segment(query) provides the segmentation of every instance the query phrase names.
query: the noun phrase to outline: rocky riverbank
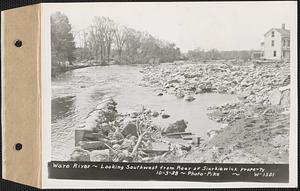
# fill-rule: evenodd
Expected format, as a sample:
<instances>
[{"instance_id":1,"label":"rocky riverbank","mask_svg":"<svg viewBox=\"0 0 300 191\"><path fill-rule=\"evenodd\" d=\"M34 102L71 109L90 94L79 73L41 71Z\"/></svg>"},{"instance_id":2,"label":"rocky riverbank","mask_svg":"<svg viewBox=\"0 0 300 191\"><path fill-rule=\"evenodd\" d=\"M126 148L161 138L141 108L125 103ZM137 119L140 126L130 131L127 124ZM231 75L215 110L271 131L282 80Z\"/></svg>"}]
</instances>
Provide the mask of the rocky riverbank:
<instances>
[{"instance_id":1,"label":"rocky riverbank","mask_svg":"<svg viewBox=\"0 0 300 191\"><path fill-rule=\"evenodd\" d=\"M152 119L159 117L163 119L169 118L168 114L142 107L131 113L119 113L116 108L117 104L113 99L108 98L96 105L83 122L75 131L75 147L70 156L71 161L88 161L139 162L207 162L258 163L288 163L289 138L290 76L288 63L276 63L260 64L246 63L238 65L224 62L204 63L186 63L163 64L144 67L141 71L144 77L140 85L153 87L159 97L168 94L172 94L189 102L195 101L195 94L214 93L235 94L240 101L230 104L218 105L208 108L207 114L210 119L223 124L223 128L218 130L214 129L207 132L209 139L204 141L192 136L190 132L185 131L188 125L187 121L180 119L169 126L161 127L154 124Z\"/></svg>"},{"instance_id":2,"label":"rocky riverbank","mask_svg":"<svg viewBox=\"0 0 300 191\"><path fill-rule=\"evenodd\" d=\"M126 114L118 113L116 109L117 104L112 98L107 98L97 105L88 115L85 120L75 131L75 144L76 146L70 156L70 161L91 161L106 162L110 161L117 162L149 162L160 161L166 156L174 155L175 156L181 156L189 151L193 145L191 141L187 142L181 142L171 141L167 138L169 134L180 133L184 133L187 126L185 120L179 120L173 124L171 124L167 127L163 128L157 126L152 123L152 118L157 117L164 118L163 114L143 108L143 107L132 113Z\"/></svg>"},{"instance_id":3,"label":"rocky riverbank","mask_svg":"<svg viewBox=\"0 0 300 191\"><path fill-rule=\"evenodd\" d=\"M164 64L156 66L146 66L142 72L145 74L142 85L155 87L161 96L165 93L173 94L179 98L184 98L188 101L193 101L193 95L203 93L211 92L231 94L236 94L240 101L236 103L212 107L208 109L208 115L211 119L224 124L224 128L217 130L213 130L208 132L210 139L201 144L199 148L195 148L185 155L180 157L174 156L174 160L180 162L234 162L257 163L288 163L288 158L290 91L290 74L289 63L272 63L262 64L246 63L238 65L224 62L215 63L180 63Z\"/></svg>"}]
</instances>

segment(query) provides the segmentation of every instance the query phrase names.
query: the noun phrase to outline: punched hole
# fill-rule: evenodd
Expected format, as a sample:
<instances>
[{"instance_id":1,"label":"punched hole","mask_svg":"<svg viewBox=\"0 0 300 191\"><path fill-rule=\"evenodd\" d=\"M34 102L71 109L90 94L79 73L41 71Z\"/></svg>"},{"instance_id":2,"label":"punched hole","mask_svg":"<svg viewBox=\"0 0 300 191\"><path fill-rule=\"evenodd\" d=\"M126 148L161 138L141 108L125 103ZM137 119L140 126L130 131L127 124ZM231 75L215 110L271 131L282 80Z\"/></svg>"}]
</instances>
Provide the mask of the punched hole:
<instances>
[{"instance_id":1,"label":"punched hole","mask_svg":"<svg viewBox=\"0 0 300 191\"><path fill-rule=\"evenodd\" d=\"M22 47L22 41L20 40L16 40L14 44L15 46L19 48Z\"/></svg>"},{"instance_id":2,"label":"punched hole","mask_svg":"<svg viewBox=\"0 0 300 191\"><path fill-rule=\"evenodd\" d=\"M17 143L16 145L15 143L15 148L18 152L19 151L22 149L22 144L21 143Z\"/></svg>"}]
</instances>

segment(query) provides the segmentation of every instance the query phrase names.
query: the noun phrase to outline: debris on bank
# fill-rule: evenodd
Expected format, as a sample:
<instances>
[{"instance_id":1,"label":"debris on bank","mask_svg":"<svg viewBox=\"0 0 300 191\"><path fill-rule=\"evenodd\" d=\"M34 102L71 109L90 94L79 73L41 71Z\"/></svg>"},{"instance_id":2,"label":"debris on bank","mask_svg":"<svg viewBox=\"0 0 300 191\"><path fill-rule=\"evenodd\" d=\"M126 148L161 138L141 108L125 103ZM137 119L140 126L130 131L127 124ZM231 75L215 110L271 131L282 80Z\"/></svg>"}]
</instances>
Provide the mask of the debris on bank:
<instances>
[{"instance_id":1,"label":"debris on bank","mask_svg":"<svg viewBox=\"0 0 300 191\"><path fill-rule=\"evenodd\" d=\"M75 147L70 156L71 161L102 161L125 162L176 162L199 163L203 162L220 163L228 162L233 163L288 163L289 149L290 75L289 63L270 63L264 64L246 63L238 65L223 61L211 63L175 63L155 65L149 65L143 68L142 72L144 76L142 85L158 88L157 96L163 96L171 93L179 99L183 99L188 102L192 102L195 98L194 94L211 93L235 94L239 98L236 103L229 103L208 108L207 114L210 119L223 124L223 128L218 130L214 129L207 131L208 141L194 135L190 132L186 132L187 122L180 119L167 127L159 127L153 124L152 118L159 117L165 119L171 116L167 114L143 108L139 111L128 114L118 113L116 109L117 102L110 98L106 99L97 105L94 110L90 112L82 125L75 129Z\"/></svg>"},{"instance_id":2,"label":"debris on bank","mask_svg":"<svg viewBox=\"0 0 300 191\"><path fill-rule=\"evenodd\" d=\"M116 107L117 103L113 99L109 98L104 100L96 106L94 110L90 112L83 123L75 131L75 146L76 146L70 156L70 161L92 161L105 162L109 161L118 162L144 162L159 161L165 157L171 155L181 156L190 150L193 144L197 146L197 140L193 139L185 139L185 136L173 137L169 138L171 133L184 134L187 127L186 121L180 120L163 129L157 126L152 123L152 117L157 117L160 113L143 108L139 111L134 112L130 114L121 114L117 112Z\"/></svg>"},{"instance_id":3,"label":"debris on bank","mask_svg":"<svg viewBox=\"0 0 300 191\"><path fill-rule=\"evenodd\" d=\"M143 86L159 87L160 91L164 93L172 94L179 98L188 97L196 94L209 93L216 93L233 94L237 95L238 101L235 103L229 103L208 108L207 114L210 119L223 124L223 128L218 130L214 129L206 131L209 139L183 156L173 156L173 161L180 162L213 162L221 163L225 162L254 163L287 163L289 154L288 150L289 146L290 78L290 63L279 62L233 64L228 61L216 61L204 63L194 63L190 62L182 63L171 63L144 67L144 71Z\"/></svg>"},{"instance_id":4,"label":"debris on bank","mask_svg":"<svg viewBox=\"0 0 300 191\"><path fill-rule=\"evenodd\" d=\"M215 61L210 63L194 63L190 62L184 63L168 63L155 66L151 65L144 67L143 86L160 87L160 93L166 93L173 94L180 98L184 97L188 101L194 100L192 94L211 93L216 93L237 94L240 100L245 100L248 102L254 102L264 104L269 104L268 95L270 91L290 84L290 72L289 63L279 63L257 64L251 63L251 62L240 65L224 62L226 61L220 62Z\"/></svg>"}]
</instances>

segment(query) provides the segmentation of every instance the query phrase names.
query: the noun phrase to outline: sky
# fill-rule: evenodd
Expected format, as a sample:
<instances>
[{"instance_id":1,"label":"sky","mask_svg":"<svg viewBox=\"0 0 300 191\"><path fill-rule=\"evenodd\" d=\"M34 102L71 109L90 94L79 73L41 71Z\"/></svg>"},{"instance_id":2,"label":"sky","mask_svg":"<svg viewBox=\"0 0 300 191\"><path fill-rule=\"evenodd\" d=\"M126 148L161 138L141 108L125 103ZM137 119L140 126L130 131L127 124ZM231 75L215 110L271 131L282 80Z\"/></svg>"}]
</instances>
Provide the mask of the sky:
<instances>
[{"instance_id":1,"label":"sky","mask_svg":"<svg viewBox=\"0 0 300 191\"><path fill-rule=\"evenodd\" d=\"M183 52L197 48L208 50L214 48L221 50L243 50L260 49L260 44L263 40L263 35L271 28L280 28L284 22L287 29L296 26L296 2L269 2L260 2L255 2L168 2L164 2L122 3L81 3L47 4L47 11L55 12L60 11L67 15L71 24L75 31L84 29L90 26L95 16L105 16L110 18L119 24L133 28L137 30L146 31L160 39L175 43Z\"/></svg>"}]
</instances>

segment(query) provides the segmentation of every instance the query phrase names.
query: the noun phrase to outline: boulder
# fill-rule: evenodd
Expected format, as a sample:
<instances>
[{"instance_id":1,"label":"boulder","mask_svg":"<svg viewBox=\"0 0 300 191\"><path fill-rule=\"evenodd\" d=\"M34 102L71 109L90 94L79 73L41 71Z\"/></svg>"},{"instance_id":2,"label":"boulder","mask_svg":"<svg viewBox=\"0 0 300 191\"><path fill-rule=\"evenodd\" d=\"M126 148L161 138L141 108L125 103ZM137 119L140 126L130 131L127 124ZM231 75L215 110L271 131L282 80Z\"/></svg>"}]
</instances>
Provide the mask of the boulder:
<instances>
[{"instance_id":1,"label":"boulder","mask_svg":"<svg viewBox=\"0 0 300 191\"><path fill-rule=\"evenodd\" d=\"M281 91L278 89L274 89L274 90L270 92L269 99L270 103L273 105L279 105L281 100Z\"/></svg>"},{"instance_id":2,"label":"boulder","mask_svg":"<svg viewBox=\"0 0 300 191\"><path fill-rule=\"evenodd\" d=\"M117 144L115 144L111 147L115 150L119 150L121 147L121 145Z\"/></svg>"},{"instance_id":3,"label":"boulder","mask_svg":"<svg viewBox=\"0 0 300 191\"><path fill-rule=\"evenodd\" d=\"M181 82L177 79L172 79L174 80L170 80L166 83L170 84L177 83Z\"/></svg>"},{"instance_id":4,"label":"boulder","mask_svg":"<svg viewBox=\"0 0 300 191\"><path fill-rule=\"evenodd\" d=\"M154 117L160 116L159 115L159 113L155 111L152 113L153 118Z\"/></svg>"},{"instance_id":5,"label":"boulder","mask_svg":"<svg viewBox=\"0 0 300 191\"><path fill-rule=\"evenodd\" d=\"M278 88L271 91L268 98L271 104L274 105L289 105L290 103L290 86L286 86L284 87Z\"/></svg>"},{"instance_id":6,"label":"boulder","mask_svg":"<svg viewBox=\"0 0 300 191\"><path fill-rule=\"evenodd\" d=\"M175 122L176 123L170 124L165 130L164 128L164 133L172 133L181 132L185 132L185 130L187 127L187 122L183 120L179 120Z\"/></svg>"},{"instance_id":7,"label":"boulder","mask_svg":"<svg viewBox=\"0 0 300 191\"><path fill-rule=\"evenodd\" d=\"M176 95L177 99L178 97L179 99L184 97L184 93L180 92L177 92Z\"/></svg>"},{"instance_id":8,"label":"boulder","mask_svg":"<svg viewBox=\"0 0 300 191\"><path fill-rule=\"evenodd\" d=\"M122 131L121 132L124 137L128 136L129 135L138 136L137 132L137 128L135 123L131 121L129 121L128 123L127 121L127 125L126 123Z\"/></svg>"},{"instance_id":9,"label":"boulder","mask_svg":"<svg viewBox=\"0 0 300 191\"><path fill-rule=\"evenodd\" d=\"M135 146L135 138L130 138L128 139L124 139L123 143L121 144L120 149L125 149L131 151L132 151L134 146Z\"/></svg>"},{"instance_id":10,"label":"boulder","mask_svg":"<svg viewBox=\"0 0 300 191\"><path fill-rule=\"evenodd\" d=\"M91 161L102 162L109 162L110 160L110 153L109 149L104 149L106 150L94 150L90 152L90 159Z\"/></svg>"},{"instance_id":11,"label":"boulder","mask_svg":"<svg viewBox=\"0 0 300 191\"><path fill-rule=\"evenodd\" d=\"M213 138L215 135L219 134L219 131L214 129L210 129L208 130L207 131L207 135L209 138Z\"/></svg>"},{"instance_id":12,"label":"boulder","mask_svg":"<svg viewBox=\"0 0 300 191\"><path fill-rule=\"evenodd\" d=\"M290 90L289 89L284 91L283 90L280 104L281 105L285 106L286 105L290 105Z\"/></svg>"},{"instance_id":13,"label":"boulder","mask_svg":"<svg viewBox=\"0 0 300 191\"><path fill-rule=\"evenodd\" d=\"M184 98L185 101L189 101L190 102L195 100L197 98L194 98L194 97L190 95L186 95Z\"/></svg>"},{"instance_id":14,"label":"boulder","mask_svg":"<svg viewBox=\"0 0 300 191\"><path fill-rule=\"evenodd\" d=\"M90 161L90 152L86 150L78 148L75 148L71 154L70 159L70 161Z\"/></svg>"},{"instance_id":15,"label":"boulder","mask_svg":"<svg viewBox=\"0 0 300 191\"><path fill-rule=\"evenodd\" d=\"M136 112L134 112L130 114L130 117L133 118L137 118L139 114Z\"/></svg>"},{"instance_id":16,"label":"boulder","mask_svg":"<svg viewBox=\"0 0 300 191\"><path fill-rule=\"evenodd\" d=\"M127 150L122 150L118 155L118 160L124 162L129 162L133 161L133 157L129 151Z\"/></svg>"},{"instance_id":17,"label":"boulder","mask_svg":"<svg viewBox=\"0 0 300 191\"><path fill-rule=\"evenodd\" d=\"M113 139L120 140L124 139L124 137L122 133L118 130L116 130L113 135Z\"/></svg>"},{"instance_id":18,"label":"boulder","mask_svg":"<svg viewBox=\"0 0 300 191\"><path fill-rule=\"evenodd\" d=\"M165 119L170 117L170 115L166 114L162 114L162 118Z\"/></svg>"}]
</instances>

